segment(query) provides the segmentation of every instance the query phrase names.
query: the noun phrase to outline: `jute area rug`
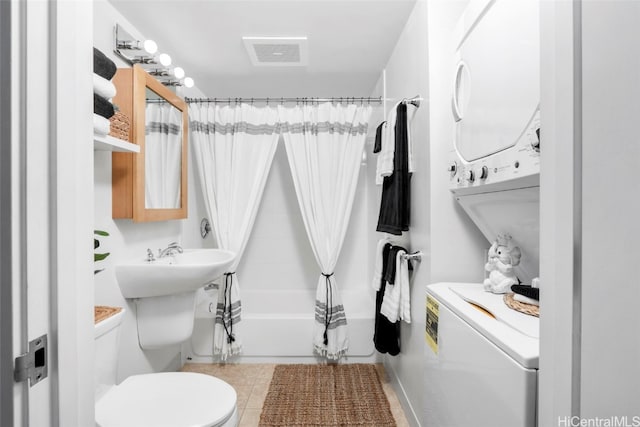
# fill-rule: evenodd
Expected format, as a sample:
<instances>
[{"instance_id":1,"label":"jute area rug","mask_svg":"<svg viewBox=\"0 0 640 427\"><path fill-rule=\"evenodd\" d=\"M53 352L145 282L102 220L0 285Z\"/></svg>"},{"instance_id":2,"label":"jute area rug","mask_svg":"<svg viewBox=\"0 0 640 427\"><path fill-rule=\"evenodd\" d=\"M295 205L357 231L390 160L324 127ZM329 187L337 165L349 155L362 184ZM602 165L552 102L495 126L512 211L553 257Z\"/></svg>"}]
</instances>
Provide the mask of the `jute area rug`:
<instances>
[{"instance_id":1,"label":"jute area rug","mask_svg":"<svg viewBox=\"0 0 640 427\"><path fill-rule=\"evenodd\" d=\"M360 426L391 427L396 426L391 410L374 365L359 364L301 365L280 365L276 366L262 410L259 427L279 426L294 427L320 426L324 427L343 426Z\"/></svg>"}]
</instances>

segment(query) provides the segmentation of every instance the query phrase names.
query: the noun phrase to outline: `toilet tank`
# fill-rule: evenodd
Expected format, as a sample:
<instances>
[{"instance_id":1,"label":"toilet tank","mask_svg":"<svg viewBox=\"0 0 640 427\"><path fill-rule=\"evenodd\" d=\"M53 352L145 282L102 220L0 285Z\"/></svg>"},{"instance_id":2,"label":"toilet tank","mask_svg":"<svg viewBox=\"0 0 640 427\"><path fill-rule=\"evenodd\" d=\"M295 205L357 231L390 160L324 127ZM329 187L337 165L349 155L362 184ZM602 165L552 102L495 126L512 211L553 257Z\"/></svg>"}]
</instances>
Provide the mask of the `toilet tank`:
<instances>
[{"instance_id":1,"label":"toilet tank","mask_svg":"<svg viewBox=\"0 0 640 427\"><path fill-rule=\"evenodd\" d=\"M126 310L122 309L120 311L101 321L95 324L95 356L94 375L95 399L97 400L110 388L116 384L117 372L117 360L119 344L120 328L125 311Z\"/></svg>"}]
</instances>

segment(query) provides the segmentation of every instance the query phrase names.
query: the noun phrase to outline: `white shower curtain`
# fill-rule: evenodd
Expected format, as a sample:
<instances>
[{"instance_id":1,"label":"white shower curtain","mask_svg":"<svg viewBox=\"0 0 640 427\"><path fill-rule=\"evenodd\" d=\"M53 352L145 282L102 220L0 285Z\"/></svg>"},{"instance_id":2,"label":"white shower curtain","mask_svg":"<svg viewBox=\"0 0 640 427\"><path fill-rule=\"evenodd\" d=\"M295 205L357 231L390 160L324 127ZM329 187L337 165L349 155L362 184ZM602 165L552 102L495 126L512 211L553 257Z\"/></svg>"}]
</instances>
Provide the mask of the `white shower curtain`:
<instances>
[{"instance_id":1,"label":"white shower curtain","mask_svg":"<svg viewBox=\"0 0 640 427\"><path fill-rule=\"evenodd\" d=\"M190 104L189 115L192 147L197 166L206 206L218 246L236 253L235 260L224 277L224 283L218 283L218 303L214 331L214 355L219 355L222 360L242 350L238 332L241 308L238 279L235 270L239 263L254 222L279 138L277 109L267 107L255 107L247 104L221 106L216 104Z\"/></svg>"},{"instance_id":2,"label":"white shower curtain","mask_svg":"<svg viewBox=\"0 0 640 427\"><path fill-rule=\"evenodd\" d=\"M280 123L296 192L308 237L322 273L317 284L315 309L314 348L317 353L330 359L338 359L347 352L348 344L345 313L333 273L345 236L353 203L371 110L371 106L346 105L327 103L316 105L306 105L289 108L279 106Z\"/></svg>"},{"instance_id":3,"label":"white shower curtain","mask_svg":"<svg viewBox=\"0 0 640 427\"><path fill-rule=\"evenodd\" d=\"M166 102L148 102L145 111L145 205L146 209L175 208L180 208L181 159L182 141L182 114L177 108Z\"/></svg>"}]
</instances>

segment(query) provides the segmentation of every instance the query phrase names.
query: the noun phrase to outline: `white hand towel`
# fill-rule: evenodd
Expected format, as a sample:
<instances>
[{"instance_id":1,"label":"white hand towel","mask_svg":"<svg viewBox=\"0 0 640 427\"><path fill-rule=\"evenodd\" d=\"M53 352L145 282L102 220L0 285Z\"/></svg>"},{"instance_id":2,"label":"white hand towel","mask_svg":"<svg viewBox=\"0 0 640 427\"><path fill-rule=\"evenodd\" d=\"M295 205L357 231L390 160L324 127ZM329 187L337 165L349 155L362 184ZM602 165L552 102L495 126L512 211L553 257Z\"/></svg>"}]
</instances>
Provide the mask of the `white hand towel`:
<instances>
[{"instance_id":1,"label":"white hand towel","mask_svg":"<svg viewBox=\"0 0 640 427\"><path fill-rule=\"evenodd\" d=\"M392 175L393 169L395 146L395 128L397 112L397 108L401 101L393 105L387 115L386 121L383 125L382 133L381 150L377 158L376 181L376 185L382 185L384 177Z\"/></svg>"},{"instance_id":2,"label":"white hand towel","mask_svg":"<svg viewBox=\"0 0 640 427\"><path fill-rule=\"evenodd\" d=\"M382 278L383 262L384 264L383 255L383 251L384 247L389 241L389 237L384 237L378 241L376 249L375 256L374 272L372 282L372 286L375 291L379 291Z\"/></svg>"},{"instance_id":3,"label":"white hand towel","mask_svg":"<svg viewBox=\"0 0 640 427\"><path fill-rule=\"evenodd\" d=\"M103 117L94 113L93 116L93 121L94 133L98 135L105 136L109 134L110 130L110 121Z\"/></svg>"},{"instance_id":4,"label":"white hand towel","mask_svg":"<svg viewBox=\"0 0 640 427\"><path fill-rule=\"evenodd\" d=\"M110 81L94 73L93 76L93 85L94 93L106 99L113 98L116 94L116 88L114 84Z\"/></svg>"},{"instance_id":5,"label":"white hand towel","mask_svg":"<svg viewBox=\"0 0 640 427\"><path fill-rule=\"evenodd\" d=\"M387 284L380 309L380 313L386 317L390 322L395 323L400 319L401 313L402 297L403 287L402 280L403 271L402 263L406 266L407 260L402 256L407 253L401 250L397 252L396 263L396 274L394 282L394 285Z\"/></svg>"},{"instance_id":6,"label":"white hand towel","mask_svg":"<svg viewBox=\"0 0 640 427\"><path fill-rule=\"evenodd\" d=\"M539 306L539 301L519 294L514 294L513 299L520 302L537 306Z\"/></svg>"},{"instance_id":7,"label":"white hand towel","mask_svg":"<svg viewBox=\"0 0 640 427\"><path fill-rule=\"evenodd\" d=\"M395 127L397 119L397 107L404 101L400 101L394 105L392 109L388 113L386 121L383 125L382 133L381 150L377 158L376 181L376 185L380 185L384 182L384 177L391 176L394 170L395 142ZM407 104L407 123L406 123L408 143L407 151L409 172L412 173L416 170L413 158L413 148L411 127L411 123L418 108L412 104Z\"/></svg>"},{"instance_id":8,"label":"white hand towel","mask_svg":"<svg viewBox=\"0 0 640 427\"><path fill-rule=\"evenodd\" d=\"M396 278L396 284L399 279L400 281L401 290L400 293L401 295L399 313L399 318L409 324L411 323L410 295L409 270L409 261L403 256L401 262L396 268L400 270Z\"/></svg>"}]
</instances>

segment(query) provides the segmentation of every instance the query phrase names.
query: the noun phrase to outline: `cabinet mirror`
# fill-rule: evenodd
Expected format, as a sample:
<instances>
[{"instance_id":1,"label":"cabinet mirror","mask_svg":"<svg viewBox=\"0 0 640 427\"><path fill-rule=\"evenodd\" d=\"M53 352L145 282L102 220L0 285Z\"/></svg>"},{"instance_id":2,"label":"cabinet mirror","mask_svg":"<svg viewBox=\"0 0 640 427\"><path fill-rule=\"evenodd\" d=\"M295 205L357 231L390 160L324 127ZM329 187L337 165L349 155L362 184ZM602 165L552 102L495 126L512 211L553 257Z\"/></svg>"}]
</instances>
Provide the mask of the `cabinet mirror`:
<instances>
[{"instance_id":1,"label":"cabinet mirror","mask_svg":"<svg viewBox=\"0 0 640 427\"><path fill-rule=\"evenodd\" d=\"M124 114L131 118L130 141L140 146L140 153L114 153L112 182L113 194L113 218L130 218L137 222L156 221L187 218L187 107L184 101L137 65L135 67L119 69L114 78L117 92L114 102Z\"/></svg>"}]
</instances>

